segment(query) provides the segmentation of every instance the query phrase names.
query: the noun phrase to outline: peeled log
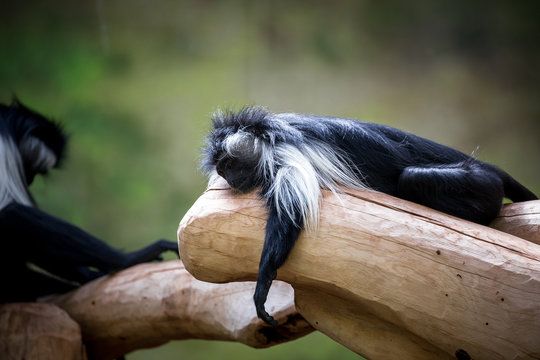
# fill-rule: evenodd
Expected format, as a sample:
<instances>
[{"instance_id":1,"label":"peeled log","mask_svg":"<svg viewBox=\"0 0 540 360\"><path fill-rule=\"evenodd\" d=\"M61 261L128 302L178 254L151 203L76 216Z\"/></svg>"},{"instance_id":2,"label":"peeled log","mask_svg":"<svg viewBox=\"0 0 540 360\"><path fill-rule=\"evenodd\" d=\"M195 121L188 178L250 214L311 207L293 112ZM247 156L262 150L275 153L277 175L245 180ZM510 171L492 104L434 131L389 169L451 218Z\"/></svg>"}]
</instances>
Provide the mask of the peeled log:
<instances>
[{"instance_id":1,"label":"peeled log","mask_svg":"<svg viewBox=\"0 0 540 360\"><path fill-rule=\"evenodd\" d=\"M0 305L0 360L55 360L59 359L70 360L86 360L86 355L81 338L81 331L79 325L68 316L63 310L52 304L24 303L11 303Z\"/></svg>"},{"instance_id":2,"label":"peeled log","mask_svg":"<svg viewBox=\"0 0 540 360\"><path fill-rule=\"evenodd\" d=\"M278 272L278 278L292 284L298 311L316 328L357 353L371 359L430 359L455 358L456 351L476 359L534 359L540 357L540 245L500 231L452 217L419 205L376 192L345 190L346 194L337 196L324 191L318 230L311 233L303 232L284 266ZM256 280L267 215L257 194L235 195L227 188L216 186L205 192L181 221L178 234L181 256L188 271L201 280L215 282ZM539 209L540 201L529 202L535 209Z\"/></svg>"},{"instance_id":3,"label":"peeled log","mask_svg":"<svg viewBox=\"0 0 540 360\"><path fill-rule=\"evenodd\" d=\"M528 240L540 245L540 201L529 201L526 202L506 204L503 208L499 215L490 226L500 230Z\"/></svg>"},{"instance_id":4,"label":"peeled log","mask_svg":"<svg viewBox=\"0 0 540 360\"><path fill-rule=\"evenodd\" d=\"M276 328L265 324L257 318L252 299L254 283L211 284L194 279L185 269L181 261L167 261L169 262L143 264L129 268L115 274L97 279L72 292L46 299L64 309L81 327L83 339L90 359L113 359L136 349L155 347L171 340L200 339L235 341L254 347L266 347L300 337L314 330L296 311L293 302L293 290L289 284L278 282L269 296L270 307L276 312L279 324Z\"/></svg>"}]
</instances>

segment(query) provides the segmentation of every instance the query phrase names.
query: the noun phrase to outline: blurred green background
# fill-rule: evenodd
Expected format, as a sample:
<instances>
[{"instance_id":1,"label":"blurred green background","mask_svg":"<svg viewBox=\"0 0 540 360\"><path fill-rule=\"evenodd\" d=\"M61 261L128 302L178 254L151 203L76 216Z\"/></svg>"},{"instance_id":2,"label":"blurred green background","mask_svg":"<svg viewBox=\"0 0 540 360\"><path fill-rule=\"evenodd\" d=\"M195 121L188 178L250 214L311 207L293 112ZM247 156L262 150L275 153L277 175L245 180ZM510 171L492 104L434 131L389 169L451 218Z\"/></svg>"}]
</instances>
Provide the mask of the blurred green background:
<instances>
[{"instance_id":1,"label":"blurred green background","mask_svg":"<svg viewBox=\"0 0 540 360\"><path fill-rule=\"evenodd\" d=\"M62 122L72 138L65 167L38 181L31 188L41 208L78 225L119 248L132 250L162 236L174 241L179 220L205 188L205 180L198 168L205 133L209 130L209 115L219 107L238 107L248 104L264 104L273 112L298 112L357 118L391 125L435 140L470 153L478 147L478 158L499 165L536 193L540 193L540 90L540 3L536 1L343 1L85 0L30 1L20 0L2 4L0 15L0 101L9 102L15 93L23 103ZM240 358L335 359L357 358L355 354L317 332L297 341L263 350L255 350L239 344L198 341L175 342L155 349L133 352L126 359L236 359Z\"/></svg>"}]
</instances>

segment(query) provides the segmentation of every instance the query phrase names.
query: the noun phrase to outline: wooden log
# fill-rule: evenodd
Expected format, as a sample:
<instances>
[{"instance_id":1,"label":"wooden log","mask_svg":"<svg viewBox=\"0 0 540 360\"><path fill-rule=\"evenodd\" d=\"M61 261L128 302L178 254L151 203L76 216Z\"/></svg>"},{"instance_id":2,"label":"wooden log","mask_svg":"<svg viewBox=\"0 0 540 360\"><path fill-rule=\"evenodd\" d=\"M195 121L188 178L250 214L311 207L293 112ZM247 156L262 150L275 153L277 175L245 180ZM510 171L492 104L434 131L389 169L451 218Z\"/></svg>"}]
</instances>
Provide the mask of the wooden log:
<instances>
[{"instance_id":1,"label":"wooden log","mask_svg":"<svg viewBox=\"0 0 540 360\"><path fill-rule=\"evenodd\" d=\"M540 244L540 200L532 201L517 203L513 203L504 205L502 210L499 215L490 226L497 229L514 235L536 243L536 244Z\"/></svg>"},{"instance_id":2,"label":"wooden log","mask_svg":"<svg viewBox=\"0 0 540 360\"><path fill-rule=\"evenodd\" d=\"M52 304L26 303L10 303L0 305L0 359L5 360L55 360L59 359L72 360L86 360L86 353L82 342L80 326L68 316L66 312Z\"/></svg>"},{"instance_id":3,"label":"wooden log","mask_svg":"<svg viewBox=\"0 0 540 360\"><path fill-rule=\"evenodd\" d=\"M462 358L485 359L535 359L540 357L540 245L497 230L452 217L419 205L376 192L345 190L346 194L337 196L324 191L318 230L310 233L303 231L285 265L278 272L278 278L294 285L297 310L316 328L357 353L371 359L430 359L455 358L457 352ZM222 186L213 186L200 197L180 223L178 234L181 255L188 270L198 279L215 282L243 281L256 279L259 258L263 243L266 213L256 193L236 195Z\"/></svg>"},{"instance_id":4,"label":"wooden log","mask_svg":"<svg viewBox=\"0 0 540 360\"><path fill-rule=\"evenodd\" d=\"M270 307L276 312L279 326L273 328L257 318L252 299L254 282L223 284L211 284L194 279L185 269L181 261L169 261L161 263L142 264L96 280L70 293L46 299L62 308L80 324L89 359L113 359L136 349L155 347L171 340L200 339L235 341L257 348L266 347L300 337L314 330L295 310L292 286L282 282L277 283L269 296Z\"/></svg>"}]
</instances>

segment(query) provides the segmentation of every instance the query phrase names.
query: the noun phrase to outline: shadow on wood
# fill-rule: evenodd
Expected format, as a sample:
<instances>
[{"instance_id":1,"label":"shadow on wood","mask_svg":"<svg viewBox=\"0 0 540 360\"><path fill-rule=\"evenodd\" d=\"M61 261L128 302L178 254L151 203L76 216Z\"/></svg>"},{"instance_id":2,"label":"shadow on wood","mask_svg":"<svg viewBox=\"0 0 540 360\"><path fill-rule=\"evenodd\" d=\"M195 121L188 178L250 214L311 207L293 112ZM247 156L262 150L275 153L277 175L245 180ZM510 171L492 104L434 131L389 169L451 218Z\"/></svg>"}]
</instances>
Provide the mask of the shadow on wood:
<instances>
[{"instance_id":1,"label":"shadow on wood","mask_svg":"<svg viewBox=\"0 0 540 360\"><path fill-rule=\"evenodd\" d=\"M430 359L455 358L456 353L476 359L540 358L540 246L530 241L490 228L455 218L419 205L376 192L345 190L345 194L337 196L324 191L318 230L311 233L303 232L285 265L278 272L278 279L288 282L294 287L297 309L314 327L357 353L372 359ZM181 255L188 271L201 280L221 283L233 281L255 280L264 237L266 213L257 194L235 195L228 188L216 185L203 194L180 223L178 235ZM534 231L528 237L532 240L537 239L540 201L511 205L520 215L499 218L494 225L522 236L524 232ZM529 215L530 230L525 230L517 223L505 228L509 218Z\"/></svg>"}]
</instances>

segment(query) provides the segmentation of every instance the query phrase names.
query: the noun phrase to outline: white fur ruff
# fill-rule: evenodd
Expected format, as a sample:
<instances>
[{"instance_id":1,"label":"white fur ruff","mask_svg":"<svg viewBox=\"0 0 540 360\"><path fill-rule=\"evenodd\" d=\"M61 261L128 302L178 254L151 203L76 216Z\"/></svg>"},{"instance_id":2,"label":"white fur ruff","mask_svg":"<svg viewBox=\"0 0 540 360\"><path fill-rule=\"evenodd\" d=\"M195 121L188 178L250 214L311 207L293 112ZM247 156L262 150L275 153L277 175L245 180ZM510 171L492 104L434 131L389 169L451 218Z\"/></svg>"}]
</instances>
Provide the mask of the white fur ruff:
<instances>
[{"instance_id":1,"label":"white fur ruff","mask_svg":"<svg viewBox=\"0 0 540 360\"><path fill-rule=\"evenodd\" d=\"M23 175L22 160L18 150L16 146L11 139L7 139L0 136L0 210L12 202L16 202L25 205L32 206L32 201L27 190L26 182Z\"/></svg>"},{"instance_id":2,"label":"white fur ruff","mask_svg":"<svg viewBox=\"0 0 540 360\"><path fill-rule=\"evenodd\" d=\"M317 228L319 217L319 208L321 196L321 188L337 193L339 186L361 189L367 188L353 170L344 156L336 152L327 145L321 142L312 141L304 144L301 148L288 144L278 145L275 149L275 157L280 164L272 183L271 194L276 202L279 216L286 215L294 221L295 210L300 212L306 229L311 230ZM286 214L279 214L282 210Z\"/></svg>"},{"instance_id":3,"label":"white fur ruff","mask_svg":"<svg viewBox=\"0 0 540 360\"><path fill-rule=\"evenodd\" d=\"M295 213L301 213L304 226L308 230L317 228L319 217L319 205L321 197L321 188L337 193L339 186L360 189L367 188L358 174L358 170L351 167L352 162L347 159L346 155L338 152L322 141L306 140L299 146L286 143L275 144L273 140L263 140L248 132L240 130L234 134L227 137L224 142L224 149L231 157L237 157L252 154L259 158L257 169L260 175L272 185L265 196L274 200L279 216L286 216L295 221ZM210 172L209 184L213 182L218 175L215 170Z\"/></svg>"}]
</instances>

